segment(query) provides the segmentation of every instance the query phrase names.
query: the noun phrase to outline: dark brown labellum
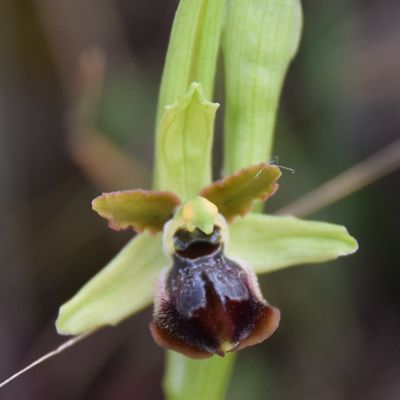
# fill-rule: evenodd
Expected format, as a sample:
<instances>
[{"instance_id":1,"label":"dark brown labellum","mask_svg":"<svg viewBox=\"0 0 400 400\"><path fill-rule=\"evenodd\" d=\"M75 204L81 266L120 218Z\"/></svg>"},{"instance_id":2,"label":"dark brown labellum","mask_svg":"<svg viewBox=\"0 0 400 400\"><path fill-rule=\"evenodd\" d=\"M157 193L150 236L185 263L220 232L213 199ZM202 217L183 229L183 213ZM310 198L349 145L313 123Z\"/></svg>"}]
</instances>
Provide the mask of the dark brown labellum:
<instances>
[{"instance_id":1,"label":"dark brown labellum","mask_svg":"<svg viewBox=\"0 0 400 400\"><path fill-rule=\"evenodd\" d=\"M223 355L227 351L234 351L263 341L275 331L279 323L280 314L278 309L268 305L261 295L254 272L248 270L224 255L219 228L215 227L212 235L207 235L199 230L192 232L180 230L174 236L175 255L173 253L173 267L160 285L156 298L154 314L154 320L149 326L156 342L162 346L195 358L205 358L215 354Z\"/></svg>"}]
</instances>

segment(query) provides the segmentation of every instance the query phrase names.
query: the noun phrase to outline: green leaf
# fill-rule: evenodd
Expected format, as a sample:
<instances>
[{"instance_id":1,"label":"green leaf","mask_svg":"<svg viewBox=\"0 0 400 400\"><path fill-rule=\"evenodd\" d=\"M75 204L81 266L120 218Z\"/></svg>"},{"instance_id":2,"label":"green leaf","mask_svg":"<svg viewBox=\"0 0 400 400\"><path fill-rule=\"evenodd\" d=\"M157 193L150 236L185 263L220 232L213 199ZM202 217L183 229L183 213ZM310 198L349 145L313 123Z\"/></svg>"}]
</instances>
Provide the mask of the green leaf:
<instances>
[{"instance_id":1,"label":"green leaf","mask_svg":"<svg viewBox=\"0 0 400 400\"><path fill-rule=\"evenodd\" d=\"M217 355L205 360L194 360L172 351L167 351L167 373L164 379L164 389L167 400L220 400L224 399L235 358L235 354L231 353L222 358Z\"/></svg>"},{"instance_id":2,"label":"green leaf","mask_svg":"<svg viewBox=\"0 0 400 400\"><path fill-rule=\"evenodd\" d=\"M228 222L232 221L234 217L241 215L243 216L251 211L256 199L264 201L269 197L274 194L278 187L277 181L281 174L277 166L266 163L259 164L244 168L238 172L213 183L201 191L200 195L208 199L218 207L218 211L223 215Z\"/></svg>"},{"instance_id":3,"label":"green leaf","mask_svg":"<svg viewBox=\"0 0 400 400\"><path fill-rule=\"evenodd\" d=\"M290 62L297 50L302 26L301 6L299 0L232 0L227 3L227 14L224 32L223 48L225 73L226 109L224 127L224 174L230 174L246 166L268 160L271 156L273 133L279 99L284 77Z\"/></svg>"},{"instance_id":4,"label":"green leaf","mask_svg":"<svg viewBox=\"0 0 400 400\"><path fill-rule=\"evenodd\" d=\"M193 83L185 96L177 101L174 105L165 107L159 127L158 138L156 150L156 189L161 190L166 190L174 192L184 201L198 194L201 188L210 183L211 179L211 155L215 115L218 104L210 102L204 97L200 83Z\"/></svg>"},{"instance_id":5,"label":"green leaf","mask_svg":"<svg viewBox=\"0 0 400 400\"><path fill-rule=\"evenodd\" d=\"M161 235L152 236L145 233L137 236L126 245L113 260L84 286L80 290L75 296L61 307L56 324L58 333L76 335L108 325L114 325L151 304L153 298L154 286L155 281L164 267L168 265L168 260L162 252L162 242Z\"/></svg>"},{"instance_id":6,"label":"green leaf","mask_svg":"<svg viewBox=\"0 0 400 400\"><path fill-rule=\"evenodd\" d=\"M162 231L165 223L172 218L175 209L180 203L179 198L174 194L170 192L164 192L137 190L124 191L105 193L99 196L92 201L92 208L101 216L107 219L111 228L117 230L121 230L130 227L140 232L146 229L152 233Z\"/></svg>"},{"instance_id":7,"label":"green leaf","mask_svg":"<svg viewBox=\"0 0 400 400\"><path fill-rule=\"evenodd\" d=\"M245 217L237 220L230 226L230 240L226 252L228 256L239 258L251 266L256 273L265 273L295 265L321 262L335 259L338 257L354 253L358 248L356 240L349 235L345 227L328 223L303 220L288 216L284 217L250 214Z\"/></svg>"},{"instance_id":8,"label":"green leaf","mask_svg":"<svg viewBox=\"0 0 400 400\"><path fill-rule=\"evenodd\" d=\"M164 107L175 103L179 97L184 96L193 80L202 83L205 96L212 99L217 57L220 41L225 0L181 0L175 16L170 38L163 74L160 90L157 115L157 125L158 127Z\"/></svg>"}]
</instances>

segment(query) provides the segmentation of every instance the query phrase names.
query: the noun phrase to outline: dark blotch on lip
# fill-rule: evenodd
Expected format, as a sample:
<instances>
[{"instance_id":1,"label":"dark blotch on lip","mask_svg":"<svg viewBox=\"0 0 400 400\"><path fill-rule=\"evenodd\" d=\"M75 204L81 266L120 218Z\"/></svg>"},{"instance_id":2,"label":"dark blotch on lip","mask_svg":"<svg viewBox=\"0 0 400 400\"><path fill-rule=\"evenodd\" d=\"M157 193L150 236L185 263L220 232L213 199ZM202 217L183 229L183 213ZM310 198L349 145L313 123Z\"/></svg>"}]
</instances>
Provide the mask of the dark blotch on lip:
<instances>
[{"instance_id":1,"label":"dark blotch on lip","mask_svg":"<svg viewBox=\"0 0 400 400\"><path fill-rule=\"evenodd\" d=\"M268 305L261 296L254 276L232 260L228 259L223 252L223 244L216 240L212 244L203 237L197 241L188 235L186 242L190 244L184 249L176 252L173 258L173 266L166 279L156 310L150 329L156 342L161 346L175 350L193 358L204 358L216 354L223 355L226 350L236 350L262 341L271 335L279 324L279 310Z\"/></svg>"},{"instance_id":2,"label":"dark blotch on lip","mask_svg":"<svg viewBox=\"0 0 400 400\"><path fill-rule=\"evenodd\" d=\"M209 236L197 228L192 232L181 229L176 232L174 236L174 246L177 254L184 258L188 258L192 259L212 254L220 247L221 239L220 227L215 226L213 231Z\"/></svg>"}]
</instances>

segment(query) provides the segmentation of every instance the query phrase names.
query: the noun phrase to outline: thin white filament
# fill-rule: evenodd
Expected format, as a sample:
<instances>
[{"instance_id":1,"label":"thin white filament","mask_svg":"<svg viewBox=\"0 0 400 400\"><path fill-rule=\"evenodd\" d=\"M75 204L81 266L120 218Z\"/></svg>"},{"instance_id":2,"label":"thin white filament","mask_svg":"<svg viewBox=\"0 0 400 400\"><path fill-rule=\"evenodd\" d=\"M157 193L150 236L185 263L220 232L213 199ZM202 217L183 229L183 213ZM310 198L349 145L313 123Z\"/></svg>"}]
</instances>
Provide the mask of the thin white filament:
<instances>
[{"instance_id":1,"label":"thin white filament","mask_svg":"<svg viewBox=\"0 0 400 400\"><path fill-rule=\"evenodd\" d=\"M75 345L89 336L94 333L94 331L90 331L83 334L70 339L59 346L55 349L49 352L22 369L17 372L2 382L0 384L0 388L5 386L12 381L16 379L30 370L41 364L51 358L63 352L69 348Z\"/></svg>"}]
</instances>

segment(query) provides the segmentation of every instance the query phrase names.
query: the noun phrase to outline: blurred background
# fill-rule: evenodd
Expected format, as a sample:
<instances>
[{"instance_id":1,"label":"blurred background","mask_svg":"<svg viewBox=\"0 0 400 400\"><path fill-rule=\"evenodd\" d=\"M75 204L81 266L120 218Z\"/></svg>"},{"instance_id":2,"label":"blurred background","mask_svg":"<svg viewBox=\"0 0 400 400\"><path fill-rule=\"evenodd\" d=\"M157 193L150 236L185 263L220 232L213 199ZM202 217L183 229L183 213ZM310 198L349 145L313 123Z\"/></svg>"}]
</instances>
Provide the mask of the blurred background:
<instances>
[{"instance_id":1,"label":"blurred background","mask_svg":"<svg viewBox=\"0 0 400 400\"><path fill-rule=\"evenodd\" d=\"M91 211L90 200L103 191L140 187L150 188L153 156L153 132L157 93L176 0L69 0L3 0L0 6L0 380L66 340L55 333L54 322L60 305L69 298L124 245L133 233L109 231L104 221ZM262 290L270 303L279 307L283 316L280 330L263 345L241 351L227 398L236 399L400 399L400 369L399 212L400 196L399 173L395 171L364 189L309 217L346 225L359 242L360 250L353 256L324 264L289 269L261 277ZM280 164L297 170L283 175L280 192L269 202L268 211L275 211L399 138L400 126L400 3L396 0L339 0L328 2L303 0L305 25L300 51L289 72L282 97L275 148ZM0 399L80 400L161 399L163 351L152 342L147 326L152 317L150 309L112 328L107 328L0 390ZM220 131L215 152L215 172L221 168ZM215 98L224 101L220 84Z\"/></svg>"}]
</instances>

